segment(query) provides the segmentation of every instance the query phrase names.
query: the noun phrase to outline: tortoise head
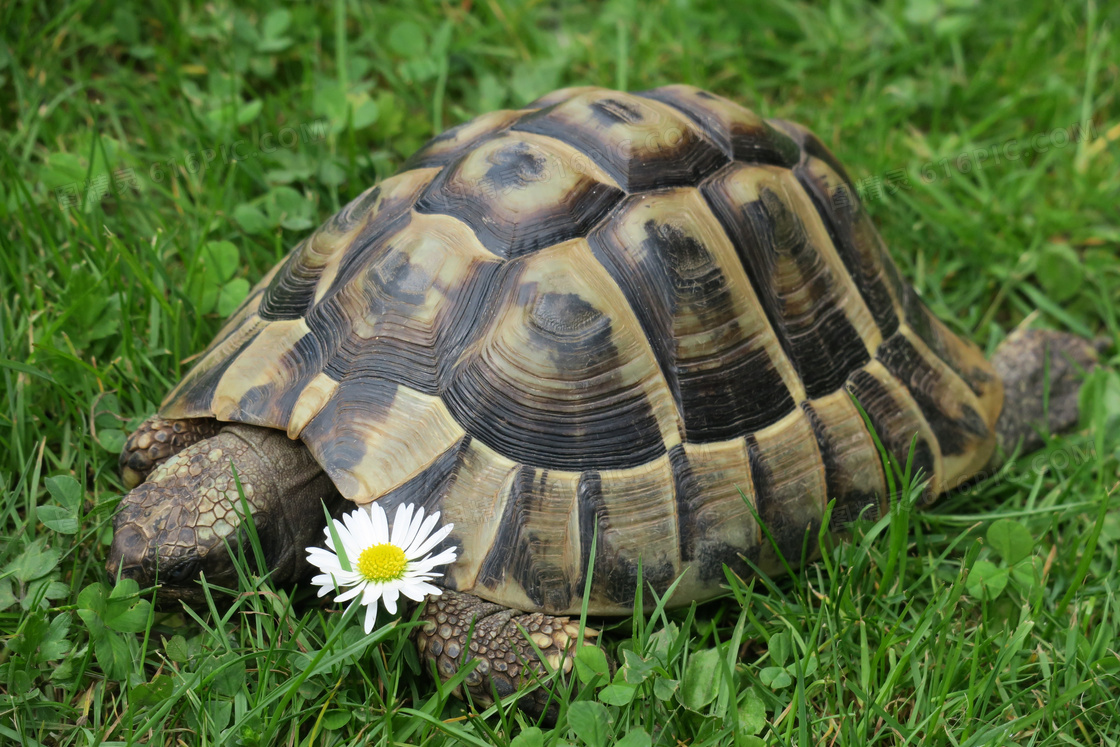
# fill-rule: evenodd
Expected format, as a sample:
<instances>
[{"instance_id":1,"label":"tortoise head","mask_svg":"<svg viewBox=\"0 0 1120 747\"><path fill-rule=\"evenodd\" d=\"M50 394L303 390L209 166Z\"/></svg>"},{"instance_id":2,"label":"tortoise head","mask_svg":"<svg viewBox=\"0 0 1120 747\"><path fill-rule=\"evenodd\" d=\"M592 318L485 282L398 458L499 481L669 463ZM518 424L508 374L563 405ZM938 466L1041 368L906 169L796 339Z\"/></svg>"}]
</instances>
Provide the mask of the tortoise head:
<instances>
[{"instance_id":1,"label":"tortoise head","mask_svg":"<svg viewBox=\"0 0 1120 747\"><path fill-rule=\"evenodd\" d=\"M333 509L343 500L302 442L288 440L283 432L250 426L228 426L219 433L185 449L154 470L145 482L126 494L114 522L114 538L106 567L111 577L133 578L144 588L159 584L158 599L163 606L181 600L191 605L205 604L205 593L198 582L203 574L212 585L237 588L237 571L233 555L243 554L251 569L256 570L254 551L248 541L250 530L255 532L274 583L282 584L295 579L307 569L303 548L320 540L324 520L322 503ZM244 518L252 518L252 529Z\"/></svg>"}]
</instances>

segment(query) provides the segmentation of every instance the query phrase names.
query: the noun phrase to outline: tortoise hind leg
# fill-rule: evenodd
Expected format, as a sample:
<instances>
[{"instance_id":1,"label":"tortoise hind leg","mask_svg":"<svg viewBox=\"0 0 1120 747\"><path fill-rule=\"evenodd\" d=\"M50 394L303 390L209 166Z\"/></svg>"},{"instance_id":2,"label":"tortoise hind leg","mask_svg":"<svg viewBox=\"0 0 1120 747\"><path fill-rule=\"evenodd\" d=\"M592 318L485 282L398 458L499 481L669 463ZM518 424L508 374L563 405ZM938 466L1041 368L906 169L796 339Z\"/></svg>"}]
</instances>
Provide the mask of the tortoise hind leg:
<instances>
[{"instance_id":1,"label":"tortoise hind leg","mask_svg":"<svg viewBox=\"0 0 1120 747\"><path fill-rule=\"evenodd\" d=\"M146 420L129 436L119 458L119 466L125 488L130 490L143 482L156 467L184 449L202 440L216 435L224 424L212 418L168 420L155 415Z\"/></svg>"},{"instance_id":2,"label":"tortoise hind leg","mask_svg":"<svg viewBox=\"0 0 1120 747\"><path fill-rule=\"evenodd\" d=\"M1109 346L1106 341L1093 342L1072 334L1042 329L1017 329L997 349L991 363L1004 383L1004 403L996 428L999 445L994 461L1000 461L1021 445L1023 454L1035 451L1045 444L1038 432L1059 433L1073 428L1079 420L1078 397L1084 373L1096 368L1099 351ZM1044 391L1048 392L1048 403L1044 403Z\"/></svg>"},{"instance_id":3,"label":"tortoise hind leg","mask_svg":"<svg viewBox=\"0 0 1120 747\"><path fill-rule=\"evenodd\" d=\"M550 671L560 670L562 678L572 671L579 626L569 618L536 613L527 614L462 593L444 590L441 596L428 599L420 619L426 624L417 629L416 639L425 667L434 664L440 678L446 680L454 675L462 665L475 658L480 662L467 676L463 684L476 706L487 707L493 703L495 694L502 699L513 695L527 685L543 680ZM554 723L558 712L557 704L546 685L522 696L516 705L533 718L543 716L547 722ZM598 637L597 630L584 629L584 645L595 645L586 639ZM458 689L453 694L465 697Z\"/></svg>"}]
</instances>

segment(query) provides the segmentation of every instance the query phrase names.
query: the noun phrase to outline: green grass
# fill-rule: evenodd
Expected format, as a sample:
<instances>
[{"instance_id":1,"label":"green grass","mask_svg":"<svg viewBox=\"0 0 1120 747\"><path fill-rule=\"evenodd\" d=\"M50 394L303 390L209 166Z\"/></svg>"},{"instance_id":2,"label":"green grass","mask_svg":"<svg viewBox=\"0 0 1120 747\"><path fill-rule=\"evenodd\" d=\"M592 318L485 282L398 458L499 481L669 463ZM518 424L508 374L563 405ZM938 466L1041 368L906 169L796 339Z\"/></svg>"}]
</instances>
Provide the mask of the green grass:
<instances>
[{"instance_id":1,"label":"green grass","mask_svg":"<svg viewBox=\"0 0 1120 747\"><path fill-rule=\"evenodd\" d=\"M1055 438L1040 457L1023 457L1001 474L918 515L901 508L791 578L731 584L730 597L692 609L606 623L606 650L624 666L609 689L588 660L560 728L526 732L513 712L476 719L422 674L404 624L368 636L302 590L274 589L247 573L237 603L228 611L158 614L127 586L109 598L103 565L120 488L115 459L125 433L150 414L247 288L312 228L445 127L491 109L522 104L560 85L591 83L633 89L686 81L815 129L864 187L868 207L901 267L941 318L989 351L1021 321L1116 338L1120 329L1120 119L1116 11L1110 3L850 2L689 3L515 4L509 1L300 3L287 14L272 3L4 3L0 52L0 631L0 742L54 745L107 744L601 744L630 733L628 746L696 744L1110 745L1120 743L1117 474L1120 440L1120 380L1098 377L1082 432ZM112 172L122 172L121 191L66 207L59 203ZM1083 136L1066 144L1057 130L1077 123Z\"/></svg>"}]
</instances>

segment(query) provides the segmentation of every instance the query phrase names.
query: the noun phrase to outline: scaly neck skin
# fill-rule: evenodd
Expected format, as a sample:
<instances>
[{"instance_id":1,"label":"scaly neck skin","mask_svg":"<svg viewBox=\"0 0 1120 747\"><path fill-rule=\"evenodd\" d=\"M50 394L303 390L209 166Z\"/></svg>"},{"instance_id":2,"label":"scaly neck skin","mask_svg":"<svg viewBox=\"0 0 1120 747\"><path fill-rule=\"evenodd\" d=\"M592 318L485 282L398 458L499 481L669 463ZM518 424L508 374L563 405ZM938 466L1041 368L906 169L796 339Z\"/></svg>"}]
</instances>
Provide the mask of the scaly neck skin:
<instances>
[{"instance_id":1,"label":"scaly neck skin","mask_svg":"<svg viewBox=\"0 0 1120 747\"><path fill-rule=\"evenodd\" d=\"M230 463L236 472L272 582L283 585L297 579L306 571L305 547L322 542L323 502L333 511L340 509L343 499L302 442L289 440L282 431L245 425L228 425L217 435L192 445L152 472L148 480L127 495L114 522L115 536L107 567L114 578L119 566L122 576L134 578L146 587L160 580L162 599L182 599L192 604L204 603L204 593L196 582L201 572L215 585L237 586L237 572L226 548L227 542L237 555L240 542L249 568L258 572L247 528L240 519L245 512Z\"/></svg>"}]
</instances>

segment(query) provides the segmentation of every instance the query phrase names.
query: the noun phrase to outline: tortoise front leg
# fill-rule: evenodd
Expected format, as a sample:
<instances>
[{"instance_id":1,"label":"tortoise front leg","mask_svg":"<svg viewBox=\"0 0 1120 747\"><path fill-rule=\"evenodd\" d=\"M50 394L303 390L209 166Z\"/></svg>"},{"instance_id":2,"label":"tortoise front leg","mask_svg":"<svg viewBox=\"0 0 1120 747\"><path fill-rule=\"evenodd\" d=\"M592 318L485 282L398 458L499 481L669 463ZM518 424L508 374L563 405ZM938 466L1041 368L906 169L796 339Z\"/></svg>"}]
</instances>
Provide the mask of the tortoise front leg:
<instances>
[{"instance_id":1,"label":"tortoise front leg","mask_svg":"<svg viewBox=\"0 0 1120 747\"><path fill-rule=\"evenodd\" d=\"M142 483L153 470L168 459L193 444L217 434L225 424L211 418L203 418L172 420L163 419L157 415L146 420L129 436L119 458L119 466L125 488L131 489Z\"/></svg>"},{"instance_id":2,"label":"tortoise front leg","mask_svg":"<svg viewBox=\"0 0 1120 747\"><path fill-rule=\"evenodd\" d=\"M562 677L572 672L579 626L569 618L536 613L527 614L462 593L445 590L442 595L428 600L421 616L425 624L417 630L416 639L423 664L433 663L440 678L445 681L454 675L462 664L478 658L479 663L467 676L463 683L475 704L483 708L493 704L495 694L504 699L516 693L526 685L541 681L552 671L559 669ZM547 721L554 723L558 707L548 687L540 687L517 701L520 708L535 719L545 714ZM595 645L588 640L598 636L598 630L584 629L584 645ZM453 694L463 697L458 687Z\"/></svg>"}]
</instances>

